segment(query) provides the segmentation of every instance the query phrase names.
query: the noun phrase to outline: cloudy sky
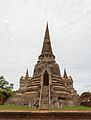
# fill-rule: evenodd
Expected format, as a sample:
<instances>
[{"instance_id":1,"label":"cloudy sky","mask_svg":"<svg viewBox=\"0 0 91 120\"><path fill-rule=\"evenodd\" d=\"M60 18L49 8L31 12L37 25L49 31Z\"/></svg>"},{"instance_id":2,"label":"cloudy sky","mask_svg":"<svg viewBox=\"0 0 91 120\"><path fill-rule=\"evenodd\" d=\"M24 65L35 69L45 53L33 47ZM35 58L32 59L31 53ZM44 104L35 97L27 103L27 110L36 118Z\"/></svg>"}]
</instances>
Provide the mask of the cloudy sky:
<instances>
[{"instance_id":1,"label":"cloudy sky","mask_svg":"<svg viewBox=\"0 0 91 120\"><path fill-rule=\"evenodd\" d=\"M14 89L18 89L19 87L19 80L22 75L25 75L26 70L28 67L30 76L32 76L34 65L36 64L38 56L39 56L41 51L43 40L45 30L46 26L46 23L48 20L53 51L56 57L56 61L60 66L61 72L63 75L63 69L66 68L68 73L68 75L72 76L74 80L74 86L80 95L82 92L91 90L91 0L0 0L0 75L3 75L9 82L14 83Z\"/></svg>"}]
</instances>

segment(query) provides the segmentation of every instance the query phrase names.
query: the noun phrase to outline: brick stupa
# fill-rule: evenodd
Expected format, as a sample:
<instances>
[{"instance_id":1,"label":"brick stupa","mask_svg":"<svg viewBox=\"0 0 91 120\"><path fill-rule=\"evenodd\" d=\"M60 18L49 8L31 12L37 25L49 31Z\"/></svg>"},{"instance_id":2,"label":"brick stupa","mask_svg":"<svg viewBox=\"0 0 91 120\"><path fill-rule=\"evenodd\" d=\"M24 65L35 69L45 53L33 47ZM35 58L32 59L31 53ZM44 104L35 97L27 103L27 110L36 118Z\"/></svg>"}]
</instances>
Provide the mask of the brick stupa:
<instances>
[{"instance_id":1,"label":"brick stupa","mask_svg":"<svg viewBox=\"0 0 91 120\"><path fill-rule=\"evenodd\" d=\"M48 23L46 28L43 45L42 49L41 54L38 58L37 64L34 66L34 70L33 75L34 76L30 77L27 70L25 77L23 75L20 79L20 85L19 90L17 90L15 94L9 99L8 99L7 103L15 104L20 105L28 105L34 108L35 107L39 108L40 109L58 108L65 106L77 105L77 102L79 97L76 91L73 87L73 81L72 77L67 75L66 69L64 70L64 74L63 76L61 75L59 65L56 63L54 54L53 53L51 45L50 36L49 34Z\"/></svg>"}]
</instances>

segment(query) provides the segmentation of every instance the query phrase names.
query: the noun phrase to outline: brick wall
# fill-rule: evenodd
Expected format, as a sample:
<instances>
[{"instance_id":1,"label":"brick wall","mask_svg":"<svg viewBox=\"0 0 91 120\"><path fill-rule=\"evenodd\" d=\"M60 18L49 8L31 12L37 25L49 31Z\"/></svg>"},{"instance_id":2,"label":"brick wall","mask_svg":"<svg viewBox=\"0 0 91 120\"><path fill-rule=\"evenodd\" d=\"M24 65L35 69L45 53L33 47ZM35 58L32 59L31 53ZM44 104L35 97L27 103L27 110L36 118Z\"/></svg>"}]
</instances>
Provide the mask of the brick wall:
<instances>
[{"instance_id":1,"label":"brick wall","mask_svg":"<svg viewBox=\"0 0 91 120\"><path fill-rule=\"evenodd\" d=\"M91 120L91 112L52 112L46 111L32 112L6 112L2 111L1 113L0 111L0 120Z\"/></svg>"}]
</instances>

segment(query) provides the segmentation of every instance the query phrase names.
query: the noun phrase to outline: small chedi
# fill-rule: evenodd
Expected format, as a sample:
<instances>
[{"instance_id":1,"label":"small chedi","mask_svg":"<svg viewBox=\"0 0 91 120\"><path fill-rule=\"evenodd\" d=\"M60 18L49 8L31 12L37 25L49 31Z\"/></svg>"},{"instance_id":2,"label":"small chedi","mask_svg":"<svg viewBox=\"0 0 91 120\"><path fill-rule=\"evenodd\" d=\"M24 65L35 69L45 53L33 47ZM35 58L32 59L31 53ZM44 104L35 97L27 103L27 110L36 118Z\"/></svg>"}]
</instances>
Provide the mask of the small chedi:
<instances>
[{"instance_id":1,"label":"small chedi","mask_svg":"<svg viewBox=\"0 0 91 120\"><path fill-rule=\"evenodd\" d=\"M49 32L48 26L48 22L47 24L44 39L43 45L42 49L41 54L38 58L37 64L34 66L34 70L33 75L34 76L30 77L27 70L25 77L22 76L20 79L20 85L19 90L17 90L15 94L9 99L8 99L7 103L22 105L28 105L32 107L36 107L40 109L57 108L59 108L65 106L77 105L79 97L79 96L76 91L73 87L73 81L72 77L67 75L66 70L65 68L63 77L62 74L61 76L59 65L56 63L54 53L53 55L51 44Z\"/></svg>"},{"instance_id":2,"label":"small chedi","mask_svg":"<svg viewBox=\"0 0 91 120\"><path fill-rule=\"evenodd\" d=\"M81 105L91 107L91 92L85 92L83 93L82 93L79 99L80 106Z\"/></svg>"}]
</instances>

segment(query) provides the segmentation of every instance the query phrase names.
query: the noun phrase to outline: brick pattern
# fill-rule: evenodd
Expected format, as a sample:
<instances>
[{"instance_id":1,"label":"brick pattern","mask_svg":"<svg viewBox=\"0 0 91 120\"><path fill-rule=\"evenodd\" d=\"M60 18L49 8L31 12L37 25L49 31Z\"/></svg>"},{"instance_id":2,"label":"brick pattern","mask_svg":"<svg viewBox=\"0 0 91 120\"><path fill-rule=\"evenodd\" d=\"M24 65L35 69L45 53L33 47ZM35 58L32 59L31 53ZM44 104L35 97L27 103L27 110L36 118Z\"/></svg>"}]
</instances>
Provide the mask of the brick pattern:
<instances>
[{"instance_id":1,"label":"brick pattern","mask_svg":"<svg viewBox=\"0 0 91 120\"><path fill-rule=\"evenodd\" d=\"M0 112L0 120L91 120L91 112L54 112L44 111L40 111L38 112Z\"/></svg>"}]
</instances>

